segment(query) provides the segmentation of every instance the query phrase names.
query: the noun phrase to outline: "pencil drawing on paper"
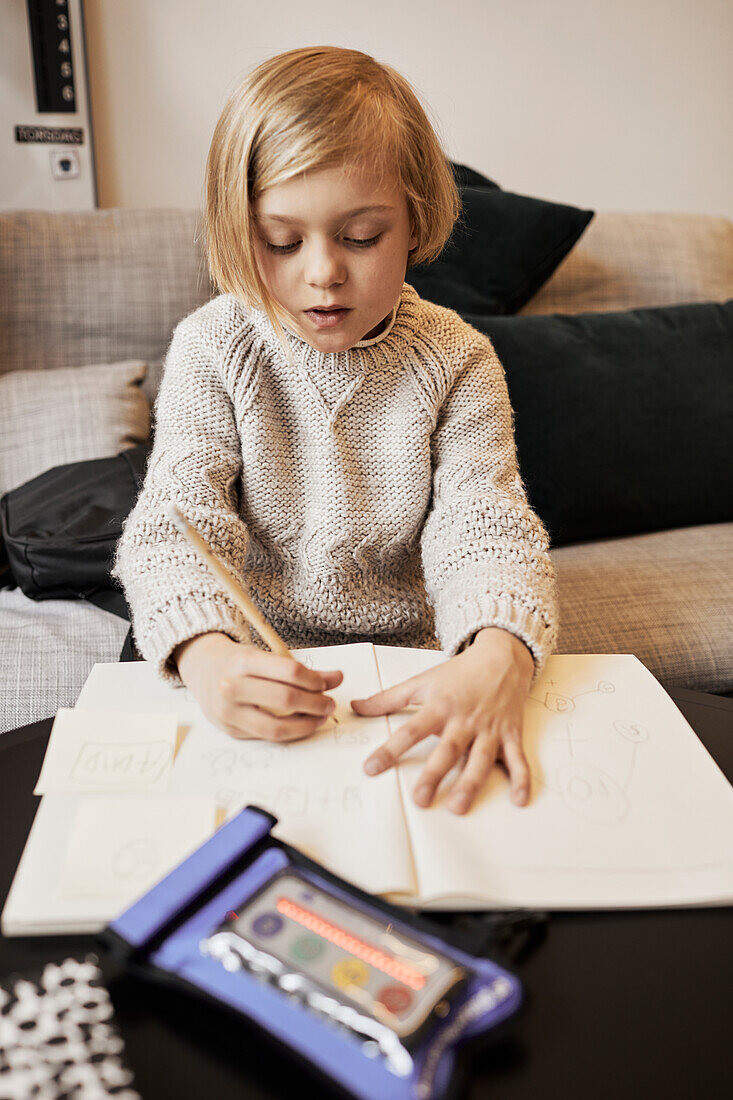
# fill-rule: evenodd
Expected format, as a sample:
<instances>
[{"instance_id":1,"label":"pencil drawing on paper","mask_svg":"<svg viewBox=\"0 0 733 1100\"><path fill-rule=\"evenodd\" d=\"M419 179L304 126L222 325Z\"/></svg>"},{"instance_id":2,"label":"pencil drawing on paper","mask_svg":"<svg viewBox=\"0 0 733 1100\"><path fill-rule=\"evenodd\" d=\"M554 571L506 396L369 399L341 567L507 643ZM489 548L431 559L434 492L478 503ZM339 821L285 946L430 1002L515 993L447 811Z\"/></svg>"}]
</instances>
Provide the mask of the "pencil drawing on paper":
<instances>
[{"instance_id":1,"label":"pencil drawing on paper","mask_svg":"<svg viewBox=\"0 0 733 1100\"><path fill-rule=\"evenodd\" d=\"M215 794L216 804L228 813L246 804L257 805L264 809L269 809L277 816L301 816L309 812L321 812L331 810L348 814L364 811L362 792L358 786L354 785L319 787L308 787L290 784L278 787L274 794L261 792L250 788L220 787Z\"/></svg>"},{"instance_id":2,"label":"pencil drawing on paper","mask_svg":"<svg viewBox=\"0 0 733 1100\"><path fill-rule=\"evenodd\" d=\"M229 816L239 809L247 805L252 805L270 811L272 799L267 793L248 788L247 790L231 787L221 787L216 790L214 797L217 807L223 810Z\"/></svg>"},{"instance_id":3,"label":"pencil drawing on paper","mask_svg":"<svg viewBox=\"0 0 733 1100\"><path fill-rule=\"evenodd\" d=\"M125 790L143 788L157 782L172 759L173 751L171 744L165 741L152 742L148 741L135 743L84 742L71 769L70 781L82 787L93 786L100 789L118 789Z\"/></svg>"},{"instance_id":4,"label":"pencil drawing on paper","mask_svg":"<svg viewBox=\"0 0 733 1100\"><path fill-rule=\"evenodd\" d=\"M201 759L211 779L221 775L231 776L237 771L249 771L267 768L271 765L275 754L275 748L258 742L248 744L228 747L223 749L208 750L201 753Z\"/></svg>"},{"instance_id":5,"label":"pencil drawing on paper","mask_svg":"<svg viewBox=\"0 0 733 1100\"><path fill-rule=\"evenodd\" d=\"M617 689L611 681L601 680L595 687L570 696L547 690L542 698L530 695L528 701L544 709L550 715L542 721L542 738L547 746L543 752L544 775L532 770L534 781L560 796L567 810L587 820L600 824L613 824L622 821L628 815L631 805L628 790L634 771L638 746L649 740L649 731L641 724L625 717L608 718L608 704L600 711L591 706L599 697L613 695ZM546 686L554 686L550 680Z\"/></svg>"},{"instance_id":6,"label":"pencil drawing on paper","mask_svg":"<svg viewBox=\"0 0 733 1100\"><path fill-rule=\"evenodd\" d=\"M337 745L365 745L370 743L371 737L369 730L357 722L352 721L343 728L334 732L334 738Z\"/></svg>"},{"instance_id":7,"label":"pencil drawing on paper","mask_svg":"<svg viewBox=\"0 0 733 1100\"><path fill-rule=\"evenodd\" d=\"M279 788L274 802L276 814L300 815L310 811L334 811L340 814L358 812L364 809L361 790L358 786L348 785L343 787L333 786L312 788L290 785Z\"/></svg>"},{"instance_id":8,"label":"pencil drawing on paper","mask_svg":"<svg viewBox=\"0 0 733 1100\"><path fill-rule=\"evenodd\" d=\"M157 843L152 839L141 837L126 841L113 855L110 863L114 876L118 879L124 881L150 875L157 867L160 857Z\"/></svg>"}]
</instances>

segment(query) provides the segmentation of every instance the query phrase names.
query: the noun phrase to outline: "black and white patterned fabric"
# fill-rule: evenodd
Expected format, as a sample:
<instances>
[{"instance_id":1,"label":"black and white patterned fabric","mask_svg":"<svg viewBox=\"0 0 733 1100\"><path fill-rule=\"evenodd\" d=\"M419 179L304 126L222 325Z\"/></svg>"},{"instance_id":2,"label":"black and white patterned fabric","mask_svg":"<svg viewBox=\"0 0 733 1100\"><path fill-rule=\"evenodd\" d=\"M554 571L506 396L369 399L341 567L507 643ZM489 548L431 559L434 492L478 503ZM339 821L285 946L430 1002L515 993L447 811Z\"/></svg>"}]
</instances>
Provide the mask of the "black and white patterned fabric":
<instances>
[{"instance_id":1,"label":"black and white patterned fabric","mask_svg":"<svg viewBox=\"0 0 733 1100\"><path fill-rule=\"evenodd\" d=\"M130 625L126 621L84 600L54 600L36 601L28 598L19 588L0 591L0 734L24 725L54 716L59 708L74 706L80 691L95 663L118 661Z\"/></svg>"},{"instance_id":2,"label":"black and white patterned fabric","mask_svg":"<svg viewBox=\"0 0 733 1100\"><path fill-rule=\"evenodd\" d=\"M14 976L0 983L0 1100L91 1100L111 1096L121 1100L140 1100L140 1095L132 1087L133 1075L123 1062L124 1044L114 1024L112 1003L93 955L83 960L68 958L60 964L47 964L41 973L30 977Z\"/></svg>"}]
</instances>

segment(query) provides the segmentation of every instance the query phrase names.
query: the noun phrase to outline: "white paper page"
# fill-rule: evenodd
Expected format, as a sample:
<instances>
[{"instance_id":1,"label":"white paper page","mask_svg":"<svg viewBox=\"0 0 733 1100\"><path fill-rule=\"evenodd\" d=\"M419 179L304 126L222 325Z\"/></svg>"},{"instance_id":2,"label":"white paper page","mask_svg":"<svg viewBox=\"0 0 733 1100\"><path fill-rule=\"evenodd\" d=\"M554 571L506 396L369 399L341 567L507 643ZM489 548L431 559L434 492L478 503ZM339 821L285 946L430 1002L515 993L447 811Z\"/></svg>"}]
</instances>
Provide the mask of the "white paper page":
<instances>
[{"instance_id":1,"label":"white paper page","mask_svg":"<svg viewBox=\"0 0 733 1100\"><path fill-rule=\"evenodd\" d=\"M97 932L127 908L142 891L132 884L129 899L112 896L69 894L66 873L69 842L74 833L79 808L87 802L87 798L51 793L42 798L2 914L2 931L6 936ZM215 831L215 806L213 800L188 800L179 806L179 813L188 811L194 801L201 804L191 813L202 831L198 838L186 832L186 843L190 848L181 847L176 853L168 848L172 862L167 867L162 860L157 867L158 877L162 877L194 848ZM182 800L163 797L156 799L135 799L150 806L160 803L180 804ZM118 796L110 795L99 801L114 802ZM89 842L99 852L99 842L95 839ZM181 822L182 832L187 827Z\"/></svg>"},{"instance_id":2,"label":"white paper page","mask_svg":"<svg viewBox=\"0 0 733 1100\"><path fill-rule=\"evenodd\" d=\"M381 645L374 645L375 652L382 688L386 690L431 669L444 662L448 659L443 651ZM419 706L412 705L386 716L388 728L385 732L385 739L398 730L400 726L419 710ZM393 769L397 775L402 801L410 800L412 788L407 782L411 773L401 763ZM403 810L410 843L409 819L403 804ZM437 743L436 738L431 738L431 744Z\"/></svg>"},{"instance_id":3,"label":"white paper page","mask_svg":"<svg viewBox=\"0 0 733 1100\"><path fill-rule=\"evenodd\" d=\"M189 691L160 681L153 666L145 662L95 665L78 698L76 709L97 709L102 703L117 710L176 711L184 738L172 769L169 794L212 796L230 815L249 802L275 813L279 820L272 834L290 843L341 876L374 893L415 890L415 878L395 774L369 778L363 773L363 761L385 737L385 718L362 719L350 709L350 699L367 696L381 690L371 643L351 645L294 650L299 660L318 670L342 669L345 681L331 693L338 704L334 716L312 737L288 744L234 739L208 722Z\"/></svg>"},{"instance_id":4,"label":"white paper page","mask_svg":"<svg viewBox=\"0 0 733 1100\"><path fill-rule=\"evenodd\" d=\"M89 797L79 799L60 878L59 893L61 897L110 899L122 910L149 889L214 833L216 808L213 798L167 798Z\"/></svg>"},{"instance_id":5,"label":"white paper page","mask_svg":"<svg viewBox=\"0 0 733 1100\"><path fill-rule=\"evenodd\" d=\"M733 902L733 790L673 702L644 665L631 655L554 655L530 693L525 709L524 742L532 774L531 805L517 808L509 801L507 777L496 767L480 799L466 816L455 816L444 806L458 767L443 782L431 809L421 809L406 795L404 802L422 900L435 908L452 906L446 899L461 899L461 907L534 906L553 908L636 907ZM435 738L414 747L402 767L403 792L411 792ZM385 687L391 676L380 661Z\"/></svg>"},{"instance_id":6,"label":"white paper page","mask_svg":"<svg viewBox=\"0 0 733 1100\"><path fill-rule=\"evenodd\" d=\"M56 715L41 771L34 793L132 792L159 794L167 789L175 750L178 717L173 713L113 713L107 704L103 710L85 711L63 708Z\"/></svg>"}]
</instances>

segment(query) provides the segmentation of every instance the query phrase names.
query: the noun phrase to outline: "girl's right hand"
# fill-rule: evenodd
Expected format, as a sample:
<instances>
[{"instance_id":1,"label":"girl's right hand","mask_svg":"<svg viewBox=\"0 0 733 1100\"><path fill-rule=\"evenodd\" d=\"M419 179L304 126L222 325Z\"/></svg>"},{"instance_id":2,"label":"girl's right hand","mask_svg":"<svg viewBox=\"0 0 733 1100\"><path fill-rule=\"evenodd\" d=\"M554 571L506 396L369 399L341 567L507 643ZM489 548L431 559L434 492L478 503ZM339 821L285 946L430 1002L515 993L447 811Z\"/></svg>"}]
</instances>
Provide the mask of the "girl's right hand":
<instances>
[{"instance_id":1,"label":"girl's right hand","mask_svg":"<svg viewBox=\"0 0 733 1100\"><path fill-rule=\"evenodd\" d=\"M311 735L335 709L335 701L323 693L341 684L343 673L339 671L322 672L309 669L294 659L279 656L236 641L221 633L207 633L188 640L177 647L171 656L184 683L192 692L206 717L216 726L236 738L253 738L281 742L297 740Z\"/></svg>"}]
</instances>

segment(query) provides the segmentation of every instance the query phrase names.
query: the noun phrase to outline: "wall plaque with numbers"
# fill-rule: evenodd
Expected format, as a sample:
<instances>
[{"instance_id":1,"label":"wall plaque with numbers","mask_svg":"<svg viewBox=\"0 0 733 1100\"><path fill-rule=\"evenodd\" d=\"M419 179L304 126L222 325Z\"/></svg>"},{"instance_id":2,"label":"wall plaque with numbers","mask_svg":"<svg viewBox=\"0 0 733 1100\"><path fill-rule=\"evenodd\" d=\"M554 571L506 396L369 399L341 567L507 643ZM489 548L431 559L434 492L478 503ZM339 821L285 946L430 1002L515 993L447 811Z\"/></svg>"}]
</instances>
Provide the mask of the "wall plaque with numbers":
<instances>
[{"instance_id":1,"label":"wall plaque with numbers","mask_svg":"<svg viewBox=\"0 0 733 1100\"><path fill-rule=\"evenodd\" d=\"M71 20L67 0L27 0L29 29L32 46L37 112L42 113L73 113L77 110L71 42Z\"/></svg>"}]
</instances>

